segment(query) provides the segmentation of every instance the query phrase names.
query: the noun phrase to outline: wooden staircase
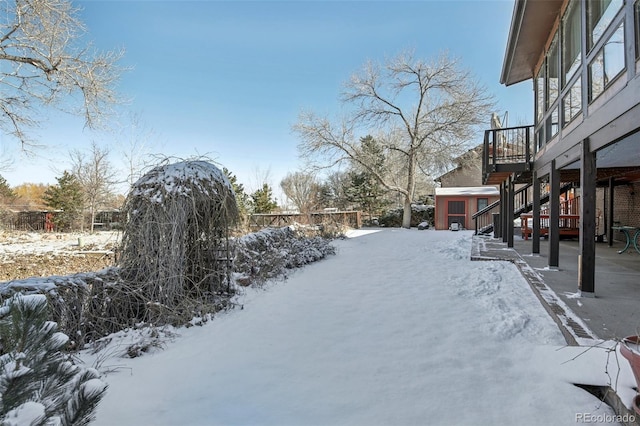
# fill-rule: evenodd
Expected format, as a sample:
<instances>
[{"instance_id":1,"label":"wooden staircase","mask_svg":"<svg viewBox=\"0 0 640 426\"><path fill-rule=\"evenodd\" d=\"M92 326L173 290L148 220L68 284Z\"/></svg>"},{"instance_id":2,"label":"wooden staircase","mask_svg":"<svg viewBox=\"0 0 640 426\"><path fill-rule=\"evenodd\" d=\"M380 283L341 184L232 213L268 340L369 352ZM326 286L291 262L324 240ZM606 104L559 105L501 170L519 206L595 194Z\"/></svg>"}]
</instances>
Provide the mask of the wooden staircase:
<instances>
[{"instance_id":1,"label":"wooden staircase","mask_svg":"<svg viewBox=\"0 0 640 426\"><path fill-rule=\"evenodd\" d=\"M475 223L475 234L488 234L494 231L493 215L500 212L500 199L482 209L471 216ZM514 211L512 220L519 218L524 214L532 211L533 207L532 195L529 190L533 186L530 182L517 190L514 195ZM541 191L540 204L542 206L549 202L549 192L545 189ZM560 193L565 193L574 186L572 183L564 183L560 189Z\"/></svg>"}]
</instances>

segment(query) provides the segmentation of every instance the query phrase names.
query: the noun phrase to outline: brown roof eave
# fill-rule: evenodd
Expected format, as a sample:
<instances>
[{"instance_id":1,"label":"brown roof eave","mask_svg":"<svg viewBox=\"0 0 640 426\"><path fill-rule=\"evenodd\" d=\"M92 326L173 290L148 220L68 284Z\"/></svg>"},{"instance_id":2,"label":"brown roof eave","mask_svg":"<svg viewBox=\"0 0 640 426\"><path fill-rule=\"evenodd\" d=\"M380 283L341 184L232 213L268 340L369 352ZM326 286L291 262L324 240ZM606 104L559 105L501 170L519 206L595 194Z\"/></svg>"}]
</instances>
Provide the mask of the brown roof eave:
<instances>
[{"instance_id":1,"label":"brown roof eave","mask_svg":"<svg viewBox=\"0 0 640 426\"><path fill-rule=\"evenodd\" d=\"M507 86L512 85L533 78L536 65L544 50L555 22L560 12L563 2L562 0L515 0L512 18L500 81Z\"/></svg>"}]
</instances>

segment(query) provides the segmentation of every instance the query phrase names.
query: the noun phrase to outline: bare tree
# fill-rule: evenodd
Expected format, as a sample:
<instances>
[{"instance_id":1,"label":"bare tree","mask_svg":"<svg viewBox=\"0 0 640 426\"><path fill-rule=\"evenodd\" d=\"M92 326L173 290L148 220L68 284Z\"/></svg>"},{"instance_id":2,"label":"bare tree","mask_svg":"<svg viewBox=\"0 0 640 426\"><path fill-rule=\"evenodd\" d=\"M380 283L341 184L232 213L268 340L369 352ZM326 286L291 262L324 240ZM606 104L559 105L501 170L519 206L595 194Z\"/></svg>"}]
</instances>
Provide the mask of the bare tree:
<instances>
[{"instance_id":1,"label":"bare tree","mask_svg":"<svg viewBox=\"0 0 640 426\"><path fill-rule=\"evenodd\" d=\"M55 106L62 110L82 115L88 127L95 128L109 110L109 106L119 101L113 87L122 70L116 64L123 55L121 51L98 52L89 45L81 45L82 38L86 31L84 25L77 17L78 13L69 0L5 0L0 7L0 75L0 130L16 138L25 150L34 144L25 130L38 124L37 114L39 106ZM81 100L79 107L63 101L73 99L80 94Z\"/></svg>"},{"instance_id":2,"label":"bare tree","mask_svg":"<svg viewBox=\"0 0 640 426\"><path fill-rule=\"evenodd\" d=\"M151 149L153 145L154 131L146 126L138 114L131 114L128 119L130 124L124 126L121 135L121 144L122 154L126 167L126 181L129 188L142 176L144 172L156 159L152 156Z\"/></svg>"},{"instance_id":3,"label":"bare tree","mask_svg":"<svg viewBox=\"0 0 640 426\"><path fill-rule=\"evenodd\" d=\"M70 153L72 165L72 171L82 185L85 203L85 208L89 208L90 218L90 229L93 233L96 213L98 209L113 198L112 189L113 184L117 182L115 170L110 162L108 157L109 153L108 149L99 147L95 142L92 142L90 153L87 155L79 150L75 150Z\"/></svg>"},{"instance_id":4,"label":"bare tree","mask_svg":"<svg viewBox=\"0 0 640 426\"><path fill-rule=\"evenodd\" d=\"M476 128L489 113L493 103L485 88L467 71L462 69L456 60L444 55L431 62L414 59L411 54L402 54L380 65L370 62L346 84L342 99L349 112L337 123L311 113L303 113L293 128L301 139L299 150L302 157L327 167L346 161L359 164L373 174L381 184L403 196L403 227L410 228L411 208L418 172L429 175L448 164L454 157L461 153L474 137ZM367 134L372 133L392 161L400 161L394 169L402 171L402 181L393 180L377 171L367 155L363 153L357 134L360 130Z\"/></svg>"},{"instance_id":5,"label":"bare tree","mask_svg":"<svg viewBox=\"0 0 640 426\"><path fill-rule=\"evenodd\" d=\"M296 172L292 173L288 173L282 180L280 184L282 190L285 195L296 207L302 213L309 213L318 207L320 191L320 184L313 174L302 172Z\"/></svg>"}]
</instances>

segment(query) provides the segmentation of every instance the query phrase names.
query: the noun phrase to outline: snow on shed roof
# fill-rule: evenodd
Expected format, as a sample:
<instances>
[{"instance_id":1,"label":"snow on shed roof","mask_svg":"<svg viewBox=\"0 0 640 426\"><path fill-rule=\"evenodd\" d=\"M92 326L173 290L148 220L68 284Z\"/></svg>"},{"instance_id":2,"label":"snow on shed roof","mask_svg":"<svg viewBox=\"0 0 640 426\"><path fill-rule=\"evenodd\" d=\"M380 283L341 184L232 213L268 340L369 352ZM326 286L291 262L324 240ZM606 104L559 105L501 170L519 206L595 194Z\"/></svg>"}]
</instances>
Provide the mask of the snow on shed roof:
<instances>
[{"instance_id":1,"label":"snow on shed roof","mask_svg":"<svg viewBox=\"0 0 640 426\"><path fill-rule=\"evenodd\" d=\"M458 195L456 196L473 195L484 195L488 196L492 195L496 196L500 195L498 189L492 186L482 186L478 187L455 187L435 188L435 196L451 196Z\"/></svg>"}]
</instances>

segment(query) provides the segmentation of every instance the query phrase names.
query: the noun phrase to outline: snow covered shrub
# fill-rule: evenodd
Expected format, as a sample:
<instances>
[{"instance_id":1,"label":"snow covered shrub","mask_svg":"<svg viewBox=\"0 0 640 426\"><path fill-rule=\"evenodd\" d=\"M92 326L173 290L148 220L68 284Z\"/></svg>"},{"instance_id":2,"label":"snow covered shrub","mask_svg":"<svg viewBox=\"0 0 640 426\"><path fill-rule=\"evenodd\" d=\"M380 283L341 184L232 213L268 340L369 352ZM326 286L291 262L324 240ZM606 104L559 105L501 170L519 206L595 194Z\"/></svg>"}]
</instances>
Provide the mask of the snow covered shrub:
<instances>
[{"instance_id":1,"label":"snow covered shrub","mask_svg":"<svg viewBox=\"0 0 640 426\"><path fill-rule=\"evenodd\" d=\"M132 288L132 295L138 299L140 312L136 313L140 320L162 323L189 320L193 315L193 304L215 299L217 294L230 291L229 274L229 229L238 221L238 210L232 186L223 172L213 165L204 161L185 161L156 167L139 179L133 186L126 200L124 209L129 216L123 232L120 264L122 277Z\"/></svg>"},{"instance_id":2,"label":"snow covered shrub","mask_svg":"<svg viewBox=\"0 0 640 426\"><path fill-rule=\"evenodd\" d=\"M57 324L47 320L47 301L45 295L33 295L25 296L17 294L5 301L0 310L0 424L5 425L87 425L94 418L93 413L108 386L99 379L98 371L77 366L62 351L68 341L68 336L57 331Z\"/></svg>"},{"instance_id":3,"label":"snow covered shrub","mask_svg":"<svg viewBox=\"0 0 640 426\"><path fill-rule=\"evenodd\" d=\"M434 216L435 206L431 205L417 204L412 204L411 209L412 209L410 226L414 227L423 222L428 222L432 227L434 223ZM403 213L402 207L397 209L389 210L378 219L380 226L391 227L399 227L402 225Z\"/></svg>"},{"instance_id":4,"label":"snow covered shrub","mask_svg":"<svg viewBox=\"0 0 640 426\"><path fill-rule=\"evenodd\" d=\"M233 241L235 251L234 266L235 281L241 285L262 284L269 279L279 277L285 277L288 269L299 267L323 258L330 254L335 254L335 249L328 240L318 236L309 238L292 227L283 228L267 228L252 234L246 235Z\"/></svg>"}]
</instances>

